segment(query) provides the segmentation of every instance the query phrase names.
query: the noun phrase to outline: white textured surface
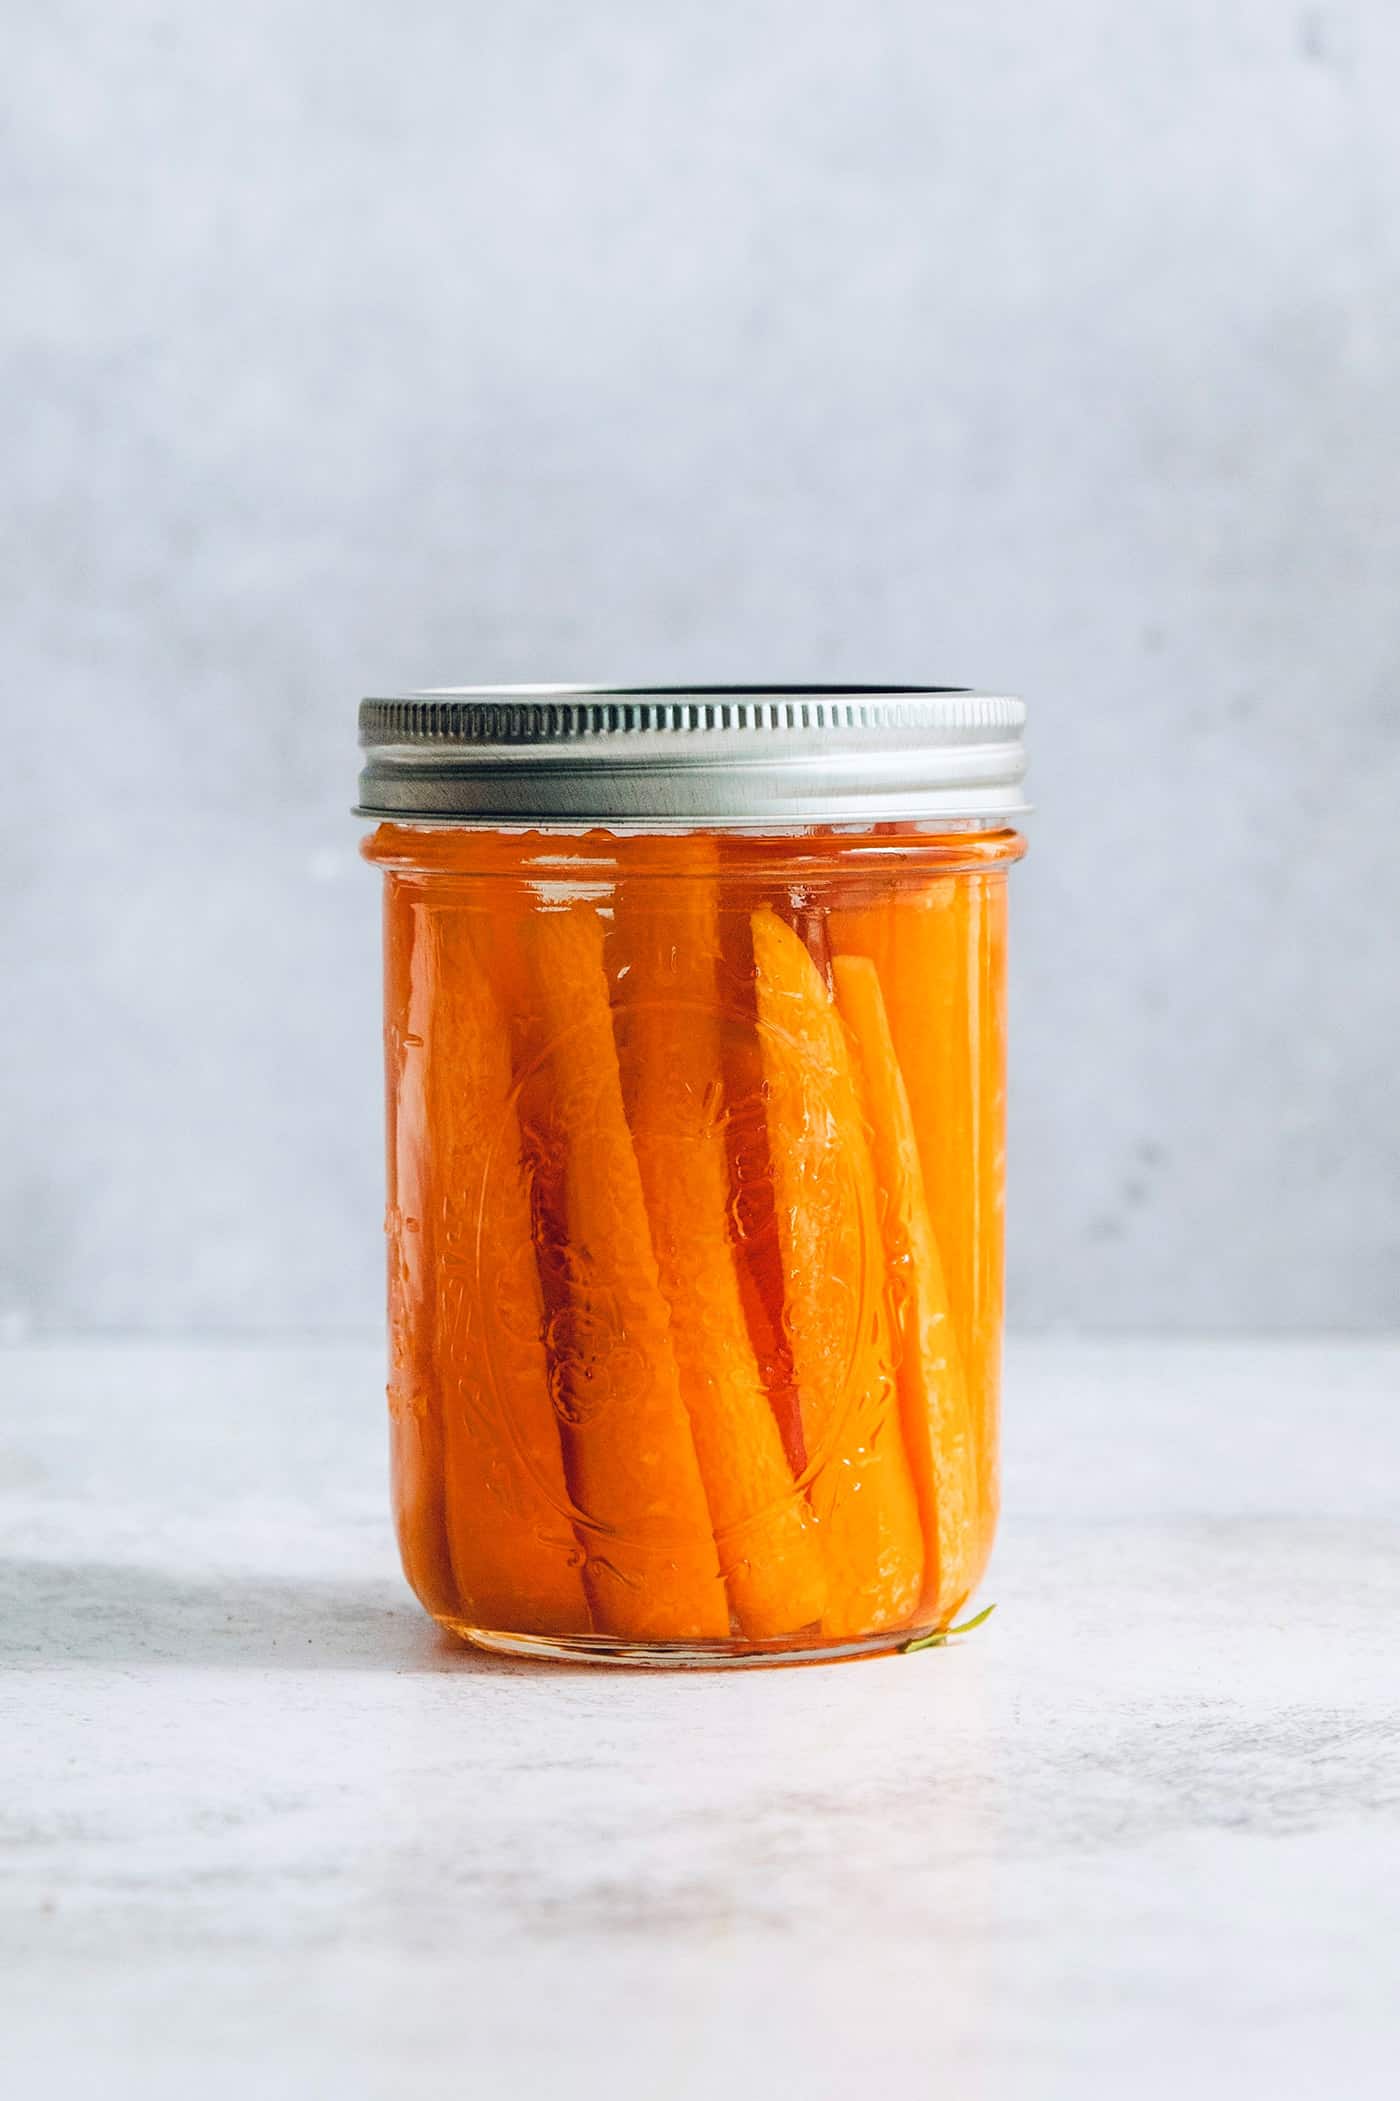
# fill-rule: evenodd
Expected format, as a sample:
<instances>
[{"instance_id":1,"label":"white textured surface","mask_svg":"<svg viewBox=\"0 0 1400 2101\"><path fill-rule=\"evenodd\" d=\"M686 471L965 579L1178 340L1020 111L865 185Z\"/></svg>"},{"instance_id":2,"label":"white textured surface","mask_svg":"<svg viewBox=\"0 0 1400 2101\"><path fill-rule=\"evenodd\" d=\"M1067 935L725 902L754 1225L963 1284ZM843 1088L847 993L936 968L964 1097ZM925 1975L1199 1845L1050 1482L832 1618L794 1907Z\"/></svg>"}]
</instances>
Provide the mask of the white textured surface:
<instances>
[{"instance_id":1,"label":"white textured surface","mask_svg":"<svg viewBox=\"0 0 1400 2101\"><path fill-rule=\"evenodd\" d=\"M648 2101L657 2096L915 2094L998 2097L1381 2092L1400 2041L1394 1969L1400 1912L1400 1472L1395 1465L1400 1346L1020 1349L1010 1365L1008 1509L991 1625L953 1651L875 1663L725 1676L638 1676L498 1663L444 1645L399 1587L384 1512L378 1360L362 1349L54 1349L0 1354L0 1635L3 2034L18 2090L53 2095L398 2097L416 2091Z\"/></svg>"},{"instance_id":2,"label":"white textured surface","mask_svg":"<svg viewBox=\"0 0 1400 2101\"><path fill-rule=\"evenodd\" d=\"M491 679L950 680L1024 692L1031 705L1032 860L1014 880L1011 1303L1028 1326L1388 1328L1400 1269L1397 925L1400 169L1400 7L1387 0L354 0L34 0L5 8L0 90L0 500L5 668L0 895L0 1320L24 1330L355 1328L382 1302L376 903L355 855L353 703L363 691Z\"/></svg>"}]
</instances>

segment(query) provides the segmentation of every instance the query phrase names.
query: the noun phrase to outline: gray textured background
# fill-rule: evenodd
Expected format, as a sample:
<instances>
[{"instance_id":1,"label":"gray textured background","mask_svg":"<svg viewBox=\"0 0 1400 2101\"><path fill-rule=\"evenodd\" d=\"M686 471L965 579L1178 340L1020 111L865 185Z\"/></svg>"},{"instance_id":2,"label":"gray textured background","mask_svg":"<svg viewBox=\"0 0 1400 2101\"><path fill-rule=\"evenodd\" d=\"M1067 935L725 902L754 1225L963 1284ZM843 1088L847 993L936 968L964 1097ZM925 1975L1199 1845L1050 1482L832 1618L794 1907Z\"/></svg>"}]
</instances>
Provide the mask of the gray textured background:
<instances>
[{"instance_id":1,"label":"gray textured background","mask_svg":"<svg viewBox=\"0 0 1400 2101\"><path fill-rule=\"evenodd\" d=\"M1400 1319L1395 813L1400 785L1397 327L1400 323L1400 11L1391 0L1297 7L1280 0L821 0L486 6L470 0L248 0L222 8L50 0L6 9L3 374L5 820L1 837L0 1311L10 1330L372 1328L381 1302L376 896L351 824L354 699L392 684L521 678L959 679L1026 692L1040 817L1015 892L1012 1316L1020 1324L1381 1327Z\"/></svg>"}]
</instances>

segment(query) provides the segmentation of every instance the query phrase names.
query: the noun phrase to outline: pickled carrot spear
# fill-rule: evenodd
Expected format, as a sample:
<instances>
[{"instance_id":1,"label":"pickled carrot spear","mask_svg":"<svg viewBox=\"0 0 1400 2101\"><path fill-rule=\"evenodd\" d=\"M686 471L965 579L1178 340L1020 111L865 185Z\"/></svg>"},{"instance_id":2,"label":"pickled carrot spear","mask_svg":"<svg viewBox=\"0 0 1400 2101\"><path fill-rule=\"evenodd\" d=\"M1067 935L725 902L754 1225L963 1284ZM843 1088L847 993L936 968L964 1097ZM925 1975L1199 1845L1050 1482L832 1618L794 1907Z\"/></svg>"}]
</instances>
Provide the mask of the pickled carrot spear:
<instances>
[{"instance_id":1,"label":"pickled carrot spear","mask_svg":"<svg viewBox=\"0 0 1400 2101\"><path fill-rule=\"evenodd\" d=\"M974 1116L978 1230L973 1279L973 1360L977 1368L982 1434L978 1445L984 1534L980 1557L983 1567L990 1556L1000 1502L1000 1387L1005 1285L1005 1198L1008 886L1003 871L972 878L978 898L978 1065Z\"/></svg>"},{"instance_id":2,"label":"pickled carrot spear","mask_svg":"<svg viewBox=\"0 0 1400 2101\"><path fill-rule=\"evenodd\" d=\"M947 1623L971 1593L979 1524L977 1458L959 1349L953 1332L941 1259L932 1227L908 1095L897 1060L878 974L869 958L850 955L835 958L833 970L840 1013L855 1041L877 1180L882 1193L884 1241L901 1344L897 1376L906 1448L915 1480L927 1549L924 1601L939 1626Z\"/></svg>"},{"instance_id":3,"label":"pickled carrot spear","mask_svg":"<svg viewBox=\"0 0 1400 2101\"><path fill-rule=\"evenodd\" d=\"M975 927L969 913L968 879L947 874L871 905L831 912L828 928L835 955L862 954L874 962L909 1099L935 1232L944 1261L955 1327L965 1352L971 1347L975 1204L972 1188L972 1111L975 1052Z\"/></svg>"},{"instance_id":4,"label":"pickled carrot spear","mask_svg":"<svg viewBox=\"0 0 1400 2101\"><path fill-rule=\"evenodd\" d=\"M562 1216L567 1300L554 1321L554 1378L575 1502L600 1532L588 1531L586 1577L597 1628L639 1640L716 1639L730 1635L730 1613L680 1381L637 1161L626 1119L605 966L603 926L594 908L580 904L566 911L539 912L521 931L543 1056L540 1155L546 1176L561 1161L560 1187L552 1194Z\"/></svg>"},{"instance_id":5,"label":"pickled carrot spear","mask_svg":"<svg viewBox=\"0 0 1400 2101\"><path fill-rule=\"evenodd\" d=\"M749 1338L793 1475L805 1473L805 1453L790 1345L783 1324L783 1256L779 1238L764 1093L764 1069L757 1024L756 983L749 911L726 913L721 928L725 996L733 1010L732 1025L725 1031L722 1054L726 1114L725 1139L736 1234L736 1265ZM731 845L728 840L719 842L721 854Z\"/></svg>"},{"instance_id":6,"label":"pickled carrot spear","mask_svg":"<svg viewBox=\"0 0 1400 2101\"><path fill-rule=\"evenodd\" d=\"M625 1093L680 1382L729 1596L741 1633L754 1640L794 1633L822 1618L825 1582L812 1508L796 1486L750 1340L730 1232L728 1165L723 1117L721 1027L718 1005L719 920L713 842L686 838L649 842L651 865L669 870L625 880L618 895L612 942L621 994L620 1041Z\"/></svg>"},{"instance_id":7,"label":"pickled carrot spear","mask_svg":"<svg viewBox=\"0 0 1400 2101\"><path fill-rule=\"evenodd\" d=\"M427 1046L432 986L428 908L411 886L393 874L386 880L384 908L389 1378L390 1453L395 1522L405 1576L430 1613L452 1617L459 1607L446 1534L440 1398L433 1367L433 1307L430 1287L432 1203L429 1182L432 1137L427 1101Z\"/></svg>"},{"instance_id":8,"label":"pickled carrot spear","mask_svg":"<svg viewBox=\"0 0 1400 2101\"><path fill-rule=\"evenodd\" d=\"M801 1404L813 1506L822 1527L828 1586L823 1633L840 1638L897 1627L919 1606L925 1556L916 1492L901 1433L885 1299L885 1269L875 1172L863 1126L845 1034L825 983L798 933L766 908L752 916L758 1012L766 1076L769 1133L785 1268L785 1310Z\"/></svg>"},{"instance_id":9,"label":"pickled carrot spear","mask_svg":"<svg viewBox=\"0 0 1400 2101\"><path fill-rule=\"evenodd\" d=\"M582 1553L574 1536L544 1338L544 1316L516 1110L507 1024L479 955L472 915L448 907L434 915L434 998L430 1017L428 1103L433 1142L435 1345L442 1428L447 1534L463 1620L478 1628L546 1634L587 1632L591 1624L581 1576Z\"/></svg>"},{"instance_id":10,"label":"pickled carrot spear","mask_svg":"<svg viewBox=\"0 0 1400 2101\"><path fill-rule=\"evenodd\" d=\"M876 965L916 1133L934 1235L943 1259L949 1303L965 1375L977 1451L980 1541L969 1558L978 1575L989 1553L997 1509L997 1424L999 1401L999 1309L985 1305L981 1286L1001 1274L1002 1038L987 1011L991 956L985 957L984 902L989 893L1005 895L999 873L945 875L873 905L831 913L829 926L835 954L866 954Z\"/></svg>"}]
</instances>

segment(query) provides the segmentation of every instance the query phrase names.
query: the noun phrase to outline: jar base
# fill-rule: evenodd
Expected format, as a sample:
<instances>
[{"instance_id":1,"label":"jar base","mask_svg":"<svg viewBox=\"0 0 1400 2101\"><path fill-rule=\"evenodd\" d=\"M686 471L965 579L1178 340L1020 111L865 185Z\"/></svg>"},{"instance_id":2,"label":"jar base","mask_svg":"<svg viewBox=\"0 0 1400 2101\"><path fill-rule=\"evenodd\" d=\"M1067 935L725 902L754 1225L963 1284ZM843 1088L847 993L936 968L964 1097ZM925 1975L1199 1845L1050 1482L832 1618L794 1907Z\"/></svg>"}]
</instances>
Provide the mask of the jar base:
<instances>
[{"instance_id":1,"label":"jar base","mask_svg":"<svg viewBox=\"0 0 1400 2101\"><path fill-rule=\"evenodd\" d=\"M540 1661L665 1670L727 1669L827 1663L896 1653L932 1628L913 1627L845 1640L823 1640L818 1636L759 1643L743 1641L641 1642L604 1635L535 1635L488 1630L449 1620L440 1621L446 1630L473 1646L493 1654Z\"/></svg>"}]
</instances>

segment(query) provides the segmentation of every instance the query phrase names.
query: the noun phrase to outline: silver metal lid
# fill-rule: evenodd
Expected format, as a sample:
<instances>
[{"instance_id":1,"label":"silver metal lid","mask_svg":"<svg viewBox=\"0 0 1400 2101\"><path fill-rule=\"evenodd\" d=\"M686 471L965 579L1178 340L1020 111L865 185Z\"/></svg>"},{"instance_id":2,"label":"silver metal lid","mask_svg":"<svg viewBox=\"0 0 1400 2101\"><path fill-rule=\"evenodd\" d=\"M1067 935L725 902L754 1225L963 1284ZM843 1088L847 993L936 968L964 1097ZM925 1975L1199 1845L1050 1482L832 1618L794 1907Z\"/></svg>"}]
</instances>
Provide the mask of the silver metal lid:
<instances>
[{"instance_id":1,"label":"silver metal lid","mask_svg":"<svg viewBox=\"0 0 1400 2101\"><path fill-rule=\"evenodd\" d=\"M429 690L363 701L358 721L365 754L358 816L433 824L531 824L731 828L882 821L1009 820L1024 812L1024 704L1018 699L954 688L838 686L695 687L507 686Z\"/></svg>"}]
</instances>

